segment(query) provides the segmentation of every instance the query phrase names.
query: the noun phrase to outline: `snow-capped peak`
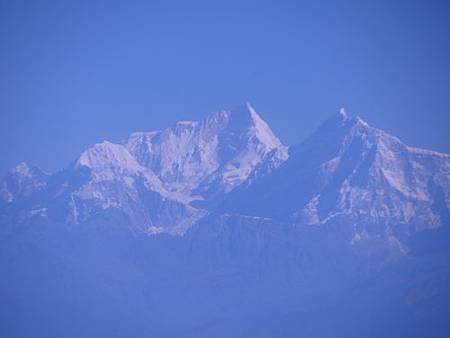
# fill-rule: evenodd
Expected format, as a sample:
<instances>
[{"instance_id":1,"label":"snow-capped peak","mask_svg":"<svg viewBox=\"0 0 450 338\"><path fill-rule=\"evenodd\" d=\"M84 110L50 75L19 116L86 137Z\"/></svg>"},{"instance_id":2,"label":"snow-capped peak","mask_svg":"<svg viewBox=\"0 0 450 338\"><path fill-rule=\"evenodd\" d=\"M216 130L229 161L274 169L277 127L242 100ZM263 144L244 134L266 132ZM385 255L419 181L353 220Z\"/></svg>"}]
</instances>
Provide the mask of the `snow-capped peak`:
<instances>
[{"instance_id":1,"label":"snow-capped peak","mask_svg":"<svg viewBox=\"0 0 450 338\"><path fill-rule=\"evenodd\" d=\"M287 156L287 150L273 133L270 128L250 104L247 103L231 110L223 110L212 114L200 121L178 121L174 126L163 131L133 134L123 143L141 165L153 171L160 178L167 190L182 192L188 195L200 195L211 194L213 190L221 191L232 189L247 179L252 171L265 159L267 154L276 149L276 155L270 159L277 165L265 167L273 168L283 161Z\"/></svg>"},{"instance_id":2,"label":"snow-capped peak","mask_svg":"<svg viewBox=\"0 0 450 338\"><path fill-rule=\"evenodd\" d=\"M89 167L90 169L114 166L118 166L129 169L131 171L136 171L139 167L136 161L133 157L123 145L112 143L108 141L104 141L95 145L82 153L77 162L79 165Z\"/></svg>"},{"instance_id":3,"label":"snow-capped peak","mask_svg":"<svg viewBox=\"0 0 450 338\"><path fill-rule=\"evenodd\" d=\"M31 174L31 169L27 163L25 162L21 162L15 167L11 170L11 174L13 174L23 176L30 176Z\"/></svg>"},{"instance_id":4,"label":"snow-capped peak","mask_svg":"<svg viewBox=\"0 0 450 338\"><path fill-rule=\"evenodd\" d=\"M280 140L276 137L271 129L268 124L264 121L251 104L247 102L239 108L250 115L251 121L250 131L253 132L258 139L269 148L278 148L283 146Z\"/></svg>"},{"instance_id":5,"label":"snow-capped peak","mask_svg":"<svg viewBox=\"0 0 450 338\"><path fill-rule=\"evenodd\" d=\"M401 225L406 234L422 229L437 227L443 224L447 210L450 206L450 157L444 154L421 150L408 147L397 138L379 129L372 127L359 117L350 117L341 111L332 116L312 135L302 143L292 148L288 161L271 176L250 188L235 205L240 204L242 212L250 212L244 208L248 200L249 209L256 205L258 213L269 216L286 217L311 224L323 224L338 221L349 224L356 224L361 229L365 226L376 226L389 231ZM284 198L283 204L278 202ZM440 205L441 210L435 206Z\"/></svg>"},{"instance_id":6,"label":"snow-capped peak","mask_svg":"<svg viewBox=\"0 0 450 338\"><path fill-rule=\"evenodd\" d=\"M341 107L339 110L339 114L343 120L347 120L348 118L348 114L345 107Z\"/></svg>"},{"instance_id":7,"label":"snow-capped peak","mask_svg":"<svg viewBox=\"0 0 450 338\"><path fill-rule=\"evenodd\" d=\"M31 166L29 165L25 162L21 162L16 166L12 169L10 171L8 175L17 178L15 179L23 180L42 179L42 177L49 176L50 174L44 171L38 167L36 166Z\"/></svg>"},{"instance_id":8,"label":"snow-capped peak","mask_svg":"<svg viewBox=\"0 0 450 338\"><path fill-rule=\"evenodd\" d=\"M0 183L0 202L5 201L10 202L20 196L31 195L32 192L42 189L46 184L46 182L50 174L46 173L36 166L30 167L27 163L23 162L12 169L9 172Z\"/></svg>"},{"instance_id":9,"label":"snow-capped peak","mask_svg":"<svg viewBox=\"0 0 450 338\"><path fill-rule=\"evenodd\" d=\"M47 174L24 163L19 164L0 184L0 206L27 200L49 209L48 215L59 215L57 220L78 223L106 214L112 209L122 212L127 223L150 232L182 233L205 212L198 206L215 205L226 196L232 205L231 209L259 216L264 215L314 224L323 224L340 218L346 223L385 224L388 230L393 223L412 225L408 230L439 226L446 212L435 209L450 207L450 159L448 155L408 147L391 135L370 126L360 118L351 116L342 108L327 120L313 135L297 146L290 148L289 159L287 149L275 135L267 124L248 102L234 109L219 111L199 121L180 121L165 130L133 133L121 145L105 141L86 150L67 168L53 175ZM66 213L60 212L61 206L65 206Z\"/></svg>"},{"instance_id":10,"label":"snow-capped peak","mask_svg":"<svg viewBox=\"0 0 450 338\"><path fill-rule=\"evenodd\" d=\"M104 141L97 144L83 152L75 163L75 168L89 168L93 177L96 181L107 180L111 180L122 177L124 175L136 175L142 168L136 160L122 144L115 144L108 141Z\"/></svg>"}]
</instances>

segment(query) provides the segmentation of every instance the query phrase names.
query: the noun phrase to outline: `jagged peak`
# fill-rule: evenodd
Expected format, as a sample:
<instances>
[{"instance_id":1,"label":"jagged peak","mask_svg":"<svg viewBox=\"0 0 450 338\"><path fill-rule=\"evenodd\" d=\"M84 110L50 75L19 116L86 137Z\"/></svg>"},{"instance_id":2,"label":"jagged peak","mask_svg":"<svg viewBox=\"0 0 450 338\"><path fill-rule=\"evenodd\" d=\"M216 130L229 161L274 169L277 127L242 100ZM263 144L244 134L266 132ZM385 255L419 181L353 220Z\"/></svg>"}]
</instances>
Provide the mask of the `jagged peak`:
<instances>
[{"instance_id":1,"label":"jagged peak","mask_svg":"<svg viewBox=\"0 0 450 338\"><path fill-rule=\"evenodd\" d=\"M387 147L400 149L401 148L412 154L425 155L431 155L437 157L448 158L450 154L447 154L408 146L397 137L379 128L372 126L361 117L357 115L353 116L347 112L345 108L340 108L338 112L329 117L304 143L314 142L318 139L329 139L330 142L342 142L344 139L346 144L350 143L353 138L363 138L370 144L377 144L379 148L378 153L383 156L383 150Z\"/></svg>"},{"instance_id":2,"label":"jagged peak","mask_svg":"<svg viewBox=\"0 0 450 338\"><path fill-rule=\"evenodd\" d=\"M350 117L345 108L340 108L338 111L327 118L308 139L314 138L319 135L334 133L341 131L345 128L348 128L350 124L356 120Z\"/></svg>"},{"instance_id":3,"label":"jagged peak","mask_svg":"<svg viewBox=\"0 0 450 338\"><path fill-rule=\"evenodd\" d=\"M254 107L249 102L245 102L241 104L232 109L231 110L232 113L237 113L253 115L258 115Z\"/></svg>"},{"instance_id":4,"label":"jagged peak","mask_svg":"<svg viewBox=\"0 0 450 338\"><path fill-rule=\"evenodd\" d=\"M11 173L23 176L28 176L30 173L31 168L30 167L26 162L21 162L13 168L11 169Z\"/></svg>"},{"instance_id":5,"label":"jagged peak","mask_svg":"<svg viewBox=\"0 0 450 338\"><path fill-rule=\"evenodd\" d=\"M89 148L85 151L83 153L81 156L90 154L96 152L107 152L112 154L115 153L122 151L123 147L122 145L113 143L109 141L105 140L101 142L96 144Z\"/></svg>"},{"instance_id":6,"label":"jagged peak","mask_svg":"<svg viewBox=\"0 0 450 338\"><path fill-rule=\"evenodd\" d=\"M38 167L36 166L31 166L27 163L26 162L22 162L20 163L10 170L9 174L15 176L25 177L30 178L37 175L49 175L51 174L47 173Z\"/></svg>"},{"instance_id":7,"label":"jagged peak","mask_svg":"<svg viewBox=\"0 0 450 338\"><path fill-rule=\"evenodd\" d=\"M327 119L319 126L318 131L326 129L329 130L335 130L343 128L350 128L356 126L375 130L376 128L371 127L363 118L357 115L354 115L348 112L346 108L342 107L336 113L332 115Z\"/></svg>"},{"instance_id":8,"label":"jagged peak","mask_svg":"<svg viewBox=\"0 0 450 338\"><path fill-rule=\"evenodd\" d=\"M77 165L85 166L92 168L108 166L114 165L128 168L134 171L138 169L139 165L134 158L124 146L120 144L116 144L105 140L103 142L96 144L82 153L77 161Z\"/></svg>"},{"instance_id":9,"label":"jagged peak","mask_svg":"<svg viewBox=\"0 0 450 338\"><path fill-rule=\"evenodd\" d=\"M344 126L349 124L353 125L358 124L368 127L370 127L369 125L361 116L350 113L345 107L341 107L338 111L329 117L322 125L323 126L328 124L329 125L334 125L334 127Z\"/></svg>"},{"instance_id":10,"label":"jagged peak","mask_svg":"<svg viewBox=\"0 0 450 338\"><path fill-rule=\"evenodd\" d=\"M228 115L230 118L230 128L236 127L236 124L243 124L237 127L244 128L248 134L253 135L261 142L270 148L285 148L281 142L276 136L268 124L260 115L256 110L249 102L246 102L235 108L228 111Z\"/></svg>"},{"instance_id":11,"label":"jagged peak","mask_svg":"<svg viewBox=\"0 0 450 338\"><path fill-rule=\"evenodd\" d=\"M39 168L35 166L30 166L25 162L21 162L9 171L0 181L0 201L12 202L16 197L23 193L30 195L32 190L37 190L45 187L47 179L50 175Z\"/></svg>"},{"instance_id":12,"label":"jagged peak","mask_svg":"<svg viewBox=\"0 0 450 338\"><path fill-rule=\"evenodd\" d=\"M261 117L254 107L248 102L246 102L228 111L228 113L232 116L240 116L244 118L247 118L250 123L252 124L256 124L261 121L265 122Z\"/></svg>"},{"instance_id":13,"label":"jagged peak","mask_svg":"<svg viewBox=\"0 0 450 338\"><path fill-rule=\"evenodd\" d=\"M345 107L341 107L339 110L339 113L338 114L340 115L341 119L345 121L346 120L348 119L348 114Z\"/></svg>"},{"instance_id":14,"label":"jagged peak","mask_svg":"<svg viewBox=\"0 0 450 338\"><path fill-rule=\"evenodd\" d=\"M209 115L206 119L208 121L217 121L221 123L238 123L238 122L242 125L250 126L256 123L257 121L262 119L251 104L246 102L231 109L221 110Z\"/></svg>"},{"instance_id":15,"label":"jagged peak","mask_svg":"<svg viewBox=\"0 0 450 338\"><path fill-rule=\"evenodd\" d=\"M305 147L316 146L320 143L321 147L328 144L329 149L335 149L339 148L343 151L346 145L352 144L353 140L358 139L364 140L365 144L369 145L377 143L381 141L392 144L395 143L400 143L400 141L381 130L372 127L360 117L349 114L345 108L340 108L337 112L332 115L319 126L317 130L313 133L303 142L296 146L292 147L291 152L295 152L298 149L302 149Z\"/></svg>"},{"instance_id":16,"label":"jagged peak","mask_svg":"<svg viewBox=\"0 0 450 338\"><path fill-rule=\"evenodd\" d=\"M286 148L275 135L268 124L262 118L255 109L249 102L246 102L232 109L218 111L209 115L201 121L190 121L183 120L175 122L171 127L160 131L138 132L133 133L120 143L127 147L141 140L148 140L160 134L174 133L184 132L185 130L192 131L199 129L205 129L212 133L218 134L222 132L231 131L236 134L246 134L249 136L255 136L259 140L270 148Z\"/></svg>"}]
</instances>

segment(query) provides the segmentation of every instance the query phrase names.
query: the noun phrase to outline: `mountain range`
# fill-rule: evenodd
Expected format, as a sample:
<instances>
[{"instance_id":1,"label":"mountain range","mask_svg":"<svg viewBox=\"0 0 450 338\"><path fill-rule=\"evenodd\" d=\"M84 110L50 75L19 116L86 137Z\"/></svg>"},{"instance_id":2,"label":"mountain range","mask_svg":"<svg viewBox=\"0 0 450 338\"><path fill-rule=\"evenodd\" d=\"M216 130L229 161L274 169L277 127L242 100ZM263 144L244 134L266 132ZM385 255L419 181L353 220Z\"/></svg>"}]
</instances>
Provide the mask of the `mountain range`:
<instances>
[{"instance_id":1,"label":"mountain range","mask_svg":"<svg viewBox=\"0 0 450 338\"><path fill-rule=\"evenodd\" d=\"M163 233L182 235L198 220L213 212L269 217L279 221L316 226L332 223L341 223L352 229L356 240L367 237L371 232L404 238L422 230L441 227L447 220L450 203L450 155L406 146L398 139L369 125L359 117L349 117L343 109L331 117L312 135L300 144L290 147L284 146L250 104L246 104L236 109L215 113L200 121L180 121L165 130L133 133L125 140L117 144L105 141L86 150L67 167L53 174L48 174L36 167L21 163L2 180L0 194L2 215L7 215L18 221L38 217L47 218L72 226L89 222L102 217L112 218L112 222L124 223L133 230L150 234Z\"/></svg>"},{"instance_id":2,"label":"mountain range","mask_svg":"<svg viewBox=\"0 0 450 338\"><path fill-rule=\"evenodd\" d=\"M235 109L217 112L200 121L180 121L165 130L134 133L118 144L107 141L92 146L61 170L51 174L21 162L0 181L0 269L6 276L0 285L5 300L0 309L0 316L10 337L29 336L55 337L126 336L196 337L379 337L445 337L450 328L445 319L449 313L450 283L450 155L406 146L397 138L369 125L361 117L351 116L343 109L331 116L308 138L293 146L285 146L249 103ZM87 329L83 310L101 323L95 328ZM24 315L35 327L28 332L17 320ZM60 316L62 327L52 324L55 316ZM54 310L61 305L67 309L58 314ZM52 295L44 292L53 287Z\"/></svg>"}]
</instances>

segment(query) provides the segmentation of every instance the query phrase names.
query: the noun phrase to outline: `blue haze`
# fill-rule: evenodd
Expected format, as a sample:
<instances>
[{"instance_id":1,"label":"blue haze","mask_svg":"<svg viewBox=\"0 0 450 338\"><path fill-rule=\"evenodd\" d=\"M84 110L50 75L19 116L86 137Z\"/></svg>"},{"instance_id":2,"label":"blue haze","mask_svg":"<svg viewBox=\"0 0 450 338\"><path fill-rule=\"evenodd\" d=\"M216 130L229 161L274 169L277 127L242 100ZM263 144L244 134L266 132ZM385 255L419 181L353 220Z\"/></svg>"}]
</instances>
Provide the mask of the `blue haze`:
<instances>
[{"instance_id":1,"label":"blue haze","mask_svg":"<svg viewBox=\"0 0 450 338\"><path fill-rule=\"evenodd\" d=\"M341 106L361 115L370 123L396 135L409 144L448 152L450 148L450 98L448 94L450 77L450 10L448 1L205 1L0 1L0 134L1 174L21 160L52 170L62 167L90 145L104 139L120 140L132 131L160 129L179 119L198 119L213 111L234 106L244 101L252 102L285 143L292 144L301 140Z\"/></svg>"},{"instance_id":2,"label":"blue haze","mask_svg":"<svg viewBox=\"0 0 450 338\"><path fill-rule=\"evenodd\" d=\"M80 158L52 175L22 164L0 181L0 337L85 338L141 337L244 338L301 337L372 338L448 338L450 308L450 155L411 148L373 125L401 137L406 144L448 151L449 7L443 2L321 2L320 6L305 2L202 3L128 2L126 6L111 2L16 2L2 3L0 23L3 49L0 55L1 173L23 159L49 170L62 168L88 146L103 139L118 141L132 131L165 128L180 118L197 120L213 111L251 101L287 145L304 140L287 151L249 104L232 111L213 114L199 123L180 123L162 133L136 133L123 145L104 142L84 152ZM340 105L368 120L347 115Z\"/></svg>"}]
</instances>

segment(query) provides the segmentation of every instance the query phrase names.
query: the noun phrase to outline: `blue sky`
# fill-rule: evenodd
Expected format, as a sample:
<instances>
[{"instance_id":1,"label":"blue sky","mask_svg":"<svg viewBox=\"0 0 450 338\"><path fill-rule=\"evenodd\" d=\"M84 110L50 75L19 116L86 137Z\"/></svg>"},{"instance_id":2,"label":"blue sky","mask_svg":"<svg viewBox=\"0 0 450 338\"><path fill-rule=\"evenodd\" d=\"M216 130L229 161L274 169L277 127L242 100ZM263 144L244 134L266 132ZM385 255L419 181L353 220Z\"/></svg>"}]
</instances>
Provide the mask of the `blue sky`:
<instances>
[{"instance_id":1,"label":"blue sky","mask_svg":"<svg viewBox=\"0 0 450 338\"><path fill-rule=\"evenodd\" d=\"M286 144L296 143L313 131L326 117L344 106L351 112L361 115L370 123L396 135L408 144L450 152L450 8L446 1L190 1L0 1L0 133L1 173L23 160L50 170L62 167L90 145L105 139L117 141L133 131L160 129L179 119L197 119L219 109L231 108L246 100L252 103Z\"/></svg>"}]
</instances>

